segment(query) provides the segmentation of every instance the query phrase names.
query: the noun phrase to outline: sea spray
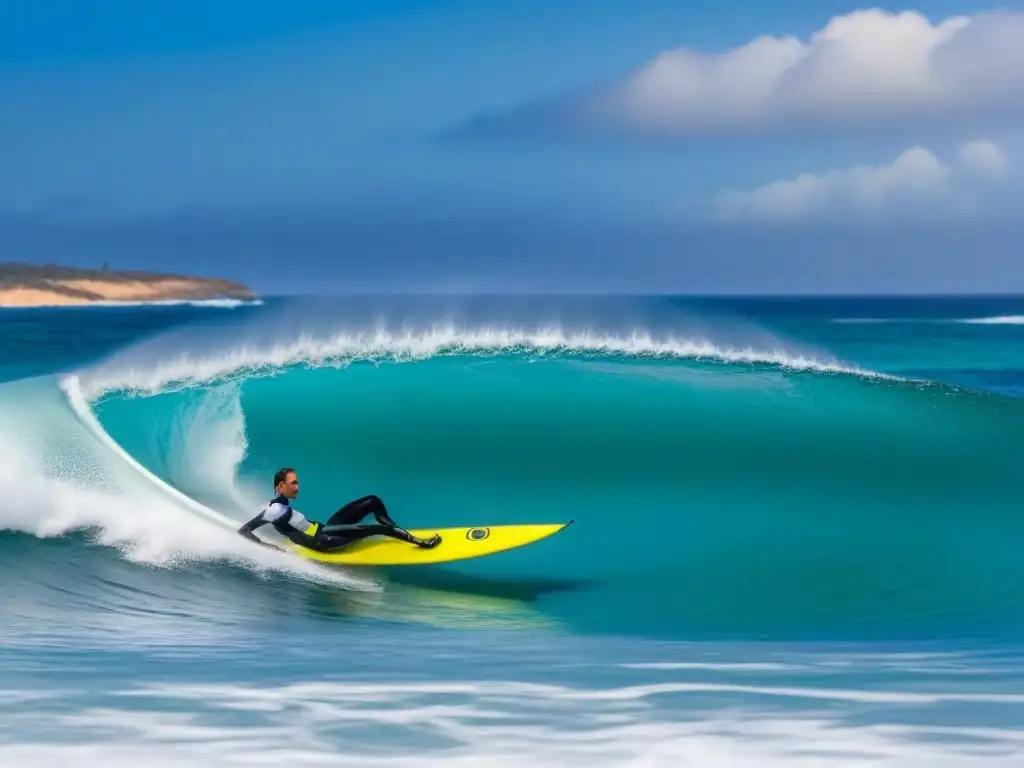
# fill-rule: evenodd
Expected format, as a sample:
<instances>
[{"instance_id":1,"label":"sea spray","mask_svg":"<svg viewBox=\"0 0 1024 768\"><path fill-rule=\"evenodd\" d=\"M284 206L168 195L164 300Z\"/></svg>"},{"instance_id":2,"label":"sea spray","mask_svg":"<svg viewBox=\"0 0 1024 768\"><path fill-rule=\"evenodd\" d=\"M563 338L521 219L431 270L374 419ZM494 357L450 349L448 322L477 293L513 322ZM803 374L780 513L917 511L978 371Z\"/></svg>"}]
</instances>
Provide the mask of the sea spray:
<instances>
[{"instance_id":1,"label":"sea spray","mask_svg":"<svg viewBox=\"0 0 1024 768\"><path fill-rule=\"evenodd\" d=\"M55 378L46 376L0 385L0 485L6 501L0 514L0 530L52 537L83 530L91 531L97 544L116 548L126 559L151 565L173 567L204 560L221 560L252 569L285 572L354 589L377 589L377 583L323 569L283 554L250 545L233 532L238 523L233 518L205 506L175 490L137 463L102 429L71 379L65 379L61 390Z\"/></svg>"}]
</instances>

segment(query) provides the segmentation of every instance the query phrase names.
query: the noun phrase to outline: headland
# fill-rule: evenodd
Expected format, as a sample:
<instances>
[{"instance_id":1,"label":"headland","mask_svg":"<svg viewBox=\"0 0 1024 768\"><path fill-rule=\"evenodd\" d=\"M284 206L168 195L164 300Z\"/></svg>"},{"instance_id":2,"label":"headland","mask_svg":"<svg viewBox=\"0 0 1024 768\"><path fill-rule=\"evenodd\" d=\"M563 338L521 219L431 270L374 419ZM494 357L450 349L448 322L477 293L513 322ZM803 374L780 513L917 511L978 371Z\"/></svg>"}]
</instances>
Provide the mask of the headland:
<instances>
[{"instance_id":1,"label":"headland","mask_svg":"<svg viewBox=\"0 0 1024 768\"><path fill-rule=\"evenodd\" d=\"M209 300L218 299L251 300L257 298L256 294L243 284L232 280L145 271L115 271L104 266L99 269L74 268L52 264L37 265L13 262L0 264L0 307L11 307L91 305L95 304Z\"/></svg>"}]
</instances>

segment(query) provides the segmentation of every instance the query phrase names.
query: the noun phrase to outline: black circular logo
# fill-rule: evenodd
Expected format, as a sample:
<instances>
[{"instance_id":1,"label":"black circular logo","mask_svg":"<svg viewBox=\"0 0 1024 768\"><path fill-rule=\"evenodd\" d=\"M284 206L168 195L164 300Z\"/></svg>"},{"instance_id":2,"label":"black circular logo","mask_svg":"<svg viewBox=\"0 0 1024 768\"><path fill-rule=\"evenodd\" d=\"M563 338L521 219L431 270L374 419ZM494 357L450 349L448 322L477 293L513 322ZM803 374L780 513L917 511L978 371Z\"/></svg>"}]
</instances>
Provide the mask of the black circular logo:
<instances>
[{"instance_id":1,"label":"black circular logo","mask_svg":"<svg viewBox=\"0 0 1024 768\"><path fill-rule=\"evenodd\" d=\"M489 535L489 529L485 528L472 528L467 533L467 539L474 541L480 541L487 538Z\"/></svg>"}]
</instances>

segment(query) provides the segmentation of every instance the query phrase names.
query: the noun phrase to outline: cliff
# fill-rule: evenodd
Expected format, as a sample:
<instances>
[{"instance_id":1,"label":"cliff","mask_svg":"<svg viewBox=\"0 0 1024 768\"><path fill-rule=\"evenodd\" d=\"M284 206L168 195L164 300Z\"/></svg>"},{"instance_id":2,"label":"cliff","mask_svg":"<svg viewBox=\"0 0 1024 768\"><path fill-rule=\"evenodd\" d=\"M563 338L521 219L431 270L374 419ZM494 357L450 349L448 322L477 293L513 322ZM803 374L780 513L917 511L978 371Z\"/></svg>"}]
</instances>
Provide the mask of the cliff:
<instances>
[{"instance_id":1,"label":"cliff","mask_svg":"<svg viewBox=\"0 0 1024 768\"><path fill-rule=\"evenodd\" d=\"M51 264L35 265L20 263L0 263L0 306L51 306L84 305L102 302L143 302L229 298L247 300L256 298L255 293L239 282L223 279L140 271L116 271L105 269L94 270L65 267Z\"/></svg>"}]
</instances>

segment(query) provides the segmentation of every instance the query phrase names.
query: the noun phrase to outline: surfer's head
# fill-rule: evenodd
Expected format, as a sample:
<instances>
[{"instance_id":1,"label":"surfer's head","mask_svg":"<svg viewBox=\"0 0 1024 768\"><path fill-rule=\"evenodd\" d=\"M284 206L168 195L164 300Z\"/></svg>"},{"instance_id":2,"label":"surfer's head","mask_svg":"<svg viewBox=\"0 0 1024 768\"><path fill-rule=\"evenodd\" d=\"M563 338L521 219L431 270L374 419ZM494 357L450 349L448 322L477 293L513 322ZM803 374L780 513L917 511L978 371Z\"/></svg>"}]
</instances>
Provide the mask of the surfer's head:
<instances>
[{"instance_id":1,"label":"surfer's head","mask_svg":"<svg viewBox=\"0 0 1024 768\"><path fill-rule=\"evenodd\" d=\"M274 488L276 493L288 499L294 499L298 494L299 485L296 471L290 467L286 467L278 470L274 476Z\"/></svg>"}]
</instances>

